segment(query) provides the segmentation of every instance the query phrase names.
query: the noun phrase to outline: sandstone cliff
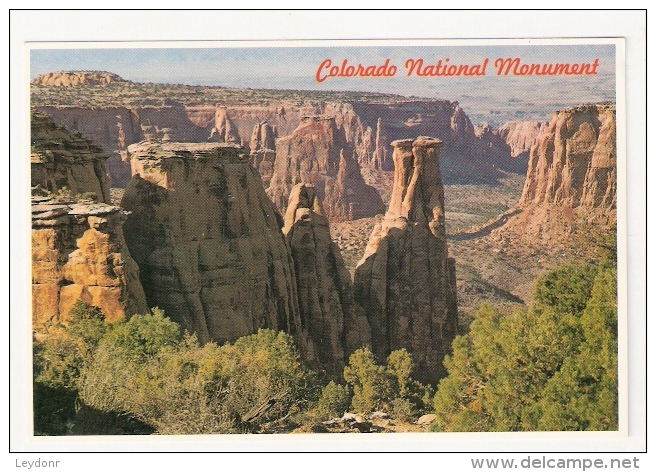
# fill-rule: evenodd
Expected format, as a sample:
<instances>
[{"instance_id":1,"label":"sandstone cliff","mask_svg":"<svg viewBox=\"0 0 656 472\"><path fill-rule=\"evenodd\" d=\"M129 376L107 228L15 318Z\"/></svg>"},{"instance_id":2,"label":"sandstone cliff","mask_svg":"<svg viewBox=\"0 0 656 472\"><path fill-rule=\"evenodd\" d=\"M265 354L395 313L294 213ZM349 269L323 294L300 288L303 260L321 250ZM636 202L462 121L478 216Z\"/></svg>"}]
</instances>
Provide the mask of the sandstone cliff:
<instances>
[{"instance_id":1,"label":"sandstone cliff","mask_svg":"<svg viewBox=\"0 0 656 472\"><path fill-rule=\"evenodd\" d=\"M347 140L343 129L337 126L334 118L321 116L305 117L291 136L277 139L277 153L268 193L278 208L285 209L293 186L299 183L306 183L314 186L328 217L332 220L347 220L373 216L384 211L382 199L375 189L364 182L355 155L354 148Z\"/></svg>"},{"instance_id":2,"label":"sandstone cliff","mask_svg":"<svg viewBox=\"0 0 656 472\"><path fill-rule=\"evenodd\" d=\"M505 124L498 129L496 133L510 148L510 153L511 157L516 158L526 153L529 153L532 147L537 144L541 133L547 128L548 123L544 122L530 121L513 121Z\"/></svg>"},{"instance_id":3,"label":"sandstone cliff","mask_svg":"<svg viewBox=\"0 0 656 472\"><path fill-rule=\"evenodd\" d=\"M318 369L325 371L327 376L336 381L340 381L348 356L355 350L371 343L370 332L367 320L361 308L354 303L351 276L345 266L338 246L331 238L329 224L318 196L313 187L301 183L293 187L287 208L283 230L290 245L295 266L301 320L317 350Z\"/></svg>"},{"instance_id":4,"label":"sandstone cliff","mask_svg":"<svg viewBox=\"0 0 656 472\"><path fill-rule=\"evenodd\" d=\"M543 204L555 204L570 208L575 208L580 206L592 208L614 208L616 204L616 186L617 182L616 159L616 124L614 103L613 104L587 105L568 109L555 113L552 120L542 134L537 145L531 150L527 177L520 205L525 207Z\"/></svg>"},{"instance_id":5,"label":"sandstone cliff","mask_svg":"<svg viewBox=\"0 0 656 472\"><path fill-rule=\"evenodd\" d=\"M389 208L382 223L375 227L364 255L355 272L355 300L365 309L372 331L372 348L378 359L384 359L392 350L407 348L416 364L415 376L421 380L434 382L444 374L441 362L457 332L457 303L455 269L455 261L448 257L444 216L444 193L438 161L442 141L432 138L421 137L414 140L393 141L395 171L394 186Z\"/></svg>"},{"instance_id":6,"label":"sandstone cliff","mask_svg":"<svg viewBox=\"0 0 656 472\"><path fill-rule=\"evenodd\" d=\"M42 331L52 323L65 322L70 311L77 301L81 300L99 308L110 322L139 313L147 313L148 308L143 290L139 280L139 269L130 254L124 240L122 226L126 213L117 207L101 203L64 201L60 202L46 197L34 197L32 203L32 290L33 330Z\"/></svg>"},{"instance_id":7,"label":"sandstone cliff","mask_svg":"<svg viewBox=\"0 0 656 472\"><path fill-rule=\"evenodd\" d=\"M315 356L312 344L303 328L298 306L297 285L290 250L281 231L282 219L266 194L259 177L249 165L243 147L227 143L150 143L142 142L129 147L134 176L125 191L122 206L131 212L125 224L127 244L141 270L141 279L149 305L160 307L186 330L196 333L200 341L230 341L263 328L287 331L296 338L300 350L309 362L314 362Z\"/></svg>"},{"instance_id":8,"label":"sandstone cliff","mask_svg":"<svg viewBox=\"0 0 656 472\"><path fill-rule=\"evenodd\" d=\"M537 268L534 279L555 265L599 256L595 242L605 240L611 227L616 224L617 178L616 111L614 103L580 106L555 112L549 125L542 129L538 142L531 150L528 170L521 199L517 207L508 212L502 226L492 231L486 239L494 247L507 253L517 261L531 261L526 267ZM509 289L525 298L533 288L526 286Z\"/></svg>"},{"instance_id":9,"label":"sandstone cliff","mask_svg":"<svg viewBox=\"0 0 656 472\"><path fill-rule=\"evenodd\" d=\"M33 187L38 186L50 192L57 192L66 188L73 195L91 192L96 196L97 202L109 202L109 188L105 168L105 161L110 157L98 147L93 145L86 139L79 135L73 135L64 128L56 125L50 116L40 113L31 113L31 183Z\"/></svg>"},{"instance_id":10,"label":"sandstone cliff","mask_svg":"<svg viewBox=\"0 0 656 472\"><path fill-rule=\"evenodd\" d=\"M130 175L126 149L129 145L149 138L148 133L156 129L169 129L174 136L170 139L192 142L232 142L251 147L250 153L259 153L258 149L274 149L268 145L262 148L260 143L247 142L248 138L265 121L279 138L289 137L301 123L303 117L320 115L334 118L353 151L358 165L376 171L393 171L391 141L422 135L441 136L444 143L442 151L442 171L444 179L449 183L468 182L494 183L499 176L499 163L515 163L508 154L506 144L502 141L504 156L496 149L491 151L500 155L498 162L490 163L481 155L479 140L467 115L456 101L411 99L397 96L346 97L339 93L324 93L322 100L301 98L304 93L313 97L313 92L294 91L299 97L280 91L269 91L270 99L249 99L253 91L230 90L232 94L243 95L240 99L204 100L201 94L219 91L208 87L207 92L196 91L202 97L198 99L186 89L173 100L163 95L170 89L163 86L161 92L153 85L152 97L135 100L142 93L141 88L133 92L131 88L143 86L139 84L127 84L122 96L98 97L103 106L82 106L72 98L45 92L46 87L34 87L33 94L40 94L34 108L51 114L56 122L72 130L78 130L111 155L108 166L113 186L126 186ZM274 157L270 152L256 158L260 162L271 163ZM265 97L267 91L256 91ZM266 181L268 172L261 172ZM98 93L88 99L93 101Z\"/></svg>"},{"instance_id":11,"label":"sandstone cliff","mask_svg":"<svg viewBox=\"0 0 656 472\"><path fill-rule=\"evenodd\" d=\"M128 82L116 74L108 72L98 71L73 71L69 72L60 72L41 74L30 83L34 85L51 86L58 86L67 87L83 85L108 85L117 82Z\"/></svg>"},{"instance_id":12,"label":"sandstone cliff","mask_svg":"<svg viewBox=\"0 0 656 472\"><path fill-rule=\"evenodd\" d=\"M147 106L134 108L118 107L106 107L88 108L76 106L66 107L40 106L35 109L50 115L56 123L65 127L72 132L78 132L111 155L106 164L112 187L125 187L130 180L131 172L127 149L129 145L145 140L177 140L195 142L206 141L210 135L210 130L198 127L189 120L185 107L168 99L157 106Z\"/></svg>"}]
</instances>

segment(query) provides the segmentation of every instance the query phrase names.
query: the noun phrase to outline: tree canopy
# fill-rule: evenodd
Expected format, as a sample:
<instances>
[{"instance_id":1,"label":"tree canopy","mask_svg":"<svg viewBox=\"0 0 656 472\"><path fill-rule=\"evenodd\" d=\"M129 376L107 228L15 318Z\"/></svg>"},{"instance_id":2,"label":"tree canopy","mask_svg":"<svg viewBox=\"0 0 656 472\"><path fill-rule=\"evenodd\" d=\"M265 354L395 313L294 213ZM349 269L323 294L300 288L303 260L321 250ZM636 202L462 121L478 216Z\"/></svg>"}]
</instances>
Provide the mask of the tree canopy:
<instances>
[{"instance_id":1,"label":"tree canopy","mask_svg":"<svg viewBox=\"0 0 656 472\"><path fill-rule=\"evenodd\" d=\"M596 267L562 267L544 276L536 285L534 304L527 309L510 314L501 313L489 305L480 308L468 334L454 339L452 355L444 360L449 375L440 382L434 400L436 419L432 429L438 431L617 430L617 311L616 270L611 264L603 263Z\"/></svg>"}]
</instances>

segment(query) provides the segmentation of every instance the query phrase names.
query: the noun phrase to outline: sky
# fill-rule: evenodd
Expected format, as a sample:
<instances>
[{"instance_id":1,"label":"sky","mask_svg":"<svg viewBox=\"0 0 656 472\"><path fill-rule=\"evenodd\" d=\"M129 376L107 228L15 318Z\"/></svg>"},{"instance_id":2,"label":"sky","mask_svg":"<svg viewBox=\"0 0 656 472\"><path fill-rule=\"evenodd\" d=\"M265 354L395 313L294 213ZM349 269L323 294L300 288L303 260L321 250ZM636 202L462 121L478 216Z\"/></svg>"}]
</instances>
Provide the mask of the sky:
<instances>
[{"instance_id":1,"label":"sky","mask_svg":"<svg viewBox=\"0 0 656 472\"><path fill-rule=\"evenodd\" d=\"M606 44L494 45L482 46L456 45L424 46L396 45L352 46L348 45L305 47L308 43L284 43L284 48L273 42L262 47L263 43L241 43L239 47L123 47L101 48L72 44L60 49L40 49L36 44L30 52L30 78L44 73L68 70L102 70L115 73L128 80L139 82L172 83L250 88L357 91L394 93L402 95L453 100L460 102L475 123L503 121L515 115L517 119L546 118L555 109L582 103L615 100L615 46ZM529 77L496 76L495 59L519 57L523 63L591 63L596 59L600 60L597 74L585 76ZM399 69L394 77L376 78L329 78L319 84L315 78L319 65L327 59L340 66L344 59L355 66L382 65L387 59ZM408 77L404 65L408 59L423 59L426 66L441 61L459 65L480 64L489 59L485 77ZM185 43L194 46L205 46L211 43ZM171 44L148 43L148 46L167 46Z\"/></svg>"}]
</instances>

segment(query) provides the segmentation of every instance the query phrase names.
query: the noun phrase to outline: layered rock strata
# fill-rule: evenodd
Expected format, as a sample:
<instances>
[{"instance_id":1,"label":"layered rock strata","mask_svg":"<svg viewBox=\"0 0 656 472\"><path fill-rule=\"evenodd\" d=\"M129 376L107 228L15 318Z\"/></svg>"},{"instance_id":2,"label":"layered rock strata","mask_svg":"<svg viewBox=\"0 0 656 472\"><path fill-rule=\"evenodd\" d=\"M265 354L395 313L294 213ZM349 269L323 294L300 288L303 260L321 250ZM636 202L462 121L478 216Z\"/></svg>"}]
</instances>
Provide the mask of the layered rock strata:
<instances>
[{"instance_id":1,"label":"layered rock strata","mask_svg":"<svg viewBox=\"0 0 656 472\"><path fill-rule=\"evenodd\" d=\"M297 284L290 250L281 231L282 218L267 196L259 177L250 166L244 148L230 143L144 143L129 146L134 176L125 191L122 206L131 212L125 224L127 244L141 270L141 278L149 305L158 306L185 330L196 333L200 341L230 341L263 328L287 331L296 338L300 350L311 363L315 358L314 349L303 328L298 307Z\"/></svg>"},{"instance_id":2,"label":"layered rock strata","mask_svg":"<svg viewBox=\"0 0 656 472\"><path fill-rule=\"evenodd\" d=\"M442 360L457 332L457 305L455 261L448 257L444 216L444 193L438 161L441 140L421 136L415 140L393 141L395 171L394 186L389 208L381 224L376 226L371 236L364 255L354 272L355 299L365 310L371 328L373 353L382 361L393 350L404 348L410 352L416 365L414 375L423 381L435 381L443 375Z\"/></svg>"},{"instance_id":3,"label":"layered rock strata","mask_svg":"<svg viewBox=\"0 0 656 472\"><path fill-rule=\"evenodd\" d=\"M354 350L369 345L371 341L368 322L361 308L354 303L351 275L345 266L338 245L332 241L328 222L315 188L301 183L293 187L286 211L283 230L291 248L296 276L301 321L317 350L317 361L319 369L324 371L329 378L340 382L347 358Z\"/></svg>"},{"instance_id":4,"label":"layered rock strata","mask_svg":"<svg viewBox=\"0 0 656 472\"><path fill-rule=\"evenodd\" d=\"M139 313L147 313L148 308L139 277L139 269L131 256L124 239L122 226L126 213L116 206L88 202L57 201L50 198L34 197L31 208L32 216L32 287L33 327L35 331L44 331L50 324L59 322L66 323L71 309L79 299L100 308L108 321L115 321Z\"/></svg>"},{"instance_id":5,"label":"layered rock strata","mask_svg":"<svg viewBox=\"0 0 656 472\"><path fill-rule=\"evenodd\" d=\"M112 83L119 82L127 83L128 82L116 74L102 71L73 71L69 72L60 72L41 74L30 83L34 85L51 86L58 86L67 87L83 85L108 85Z\"/></svg>"},{"instance_id":6,"label":"layered rock strata","mask_svg":"<svg viewBox=\"0 0 656 472\"><path fill-rule=\"evenodd\" d=\"M505 124L496 130L496 134L510 147L511 153L511 157L516 158L530 152L531 148L538 143L540 135L547 127L549 123L536 121L512 121Z\"/></svg>"},{"instance_id":7,"label":"layered rock strata","mask_svg":"<svg viewBox=\"0 0 656 472\"><path fill-rule=\"evenodd\" d=\"M304 183L314 186L328 217L334 221L349 220L373 216L384 211L384 207L381 197L375 189L365 183L360 171L353 146L347 141L344 130L337 126L334 118L322 116L305 117L291 136L278 139L276 146L277 154L268 193L278 208L285 209L293 186L299 183Z\"/></svg>"},{"instance_id":8,"label":"layered rock strata","mask_svg":"<svg viewBox=\"0 0 656 472\"><path fill-rule=\"evenodd\" d=\"M414 100L398 97L385 99L377 96L347 101L337 93L325 101L284 99L274 93L269 100L248 102L247 98L224 100L194 99L187 95L176 96L177 103L157 95L132 102L126 99L115 107L105 106L84 106L66 96L56 96L51 93L39 98L37 109L51 114L57 122L72 130L78 130L111 155L107 166L112 178L112 186L126 186L130 176L127 160L127 146L148 138L140 126L149 126L153 129L170 129L175 136L170 139L192 142L233 142L251 146L250 151L275 148L254 146L246 140L265 121L279 138L289 137L307 116L331 116L353 150L358 166L378 171L393 171L391 141L423 135L441 136L444 142L442 153L442 176L451 183L464 182L494 182L501 174L497 171L500 162L504 168L506 158L513 165L503 140L485 143L492 146L504 144L498 162L490 163L481 155L480 144L473 125L458 103L442 100ZM110 103L116 99L110 96L103 103ZM267 159L258 158L268 163L272 156L269 152ZM250 92L236 90L246 97ZM35 89L34 94L39 95L39 90Z\"/></svg>"},{"instance_id":9,"label":"layered rock strata","mask_svg":"<svg viewBox=\"0 0 656 472\"><path fill-rule=\"evenodd\" d=\"M531 149L528 171L520 205L526 207L544 204L554 204L570 208L584 207L591 208L615 208L617 195L616 113L614 104L580 106L554 113L553 118L540 137L538 144Z\"/></svg>"},{"instance_id":10,"label":"layered rock strata","mask_svg":"<svg viewBox=\"0 0 656 472\"><path fill-rule=\"evenodd\" d=\"M101 149L80 135L73 135L63 127L57 126L50 116L40 113L33 113L31 117L31 183L33 187L39 186L44 190L55 193L66 190L72 195L88 193L93 193L98 202L109 202L109 187L105 167L105 162L109 156Z\"/></svg>"}]
</instances>

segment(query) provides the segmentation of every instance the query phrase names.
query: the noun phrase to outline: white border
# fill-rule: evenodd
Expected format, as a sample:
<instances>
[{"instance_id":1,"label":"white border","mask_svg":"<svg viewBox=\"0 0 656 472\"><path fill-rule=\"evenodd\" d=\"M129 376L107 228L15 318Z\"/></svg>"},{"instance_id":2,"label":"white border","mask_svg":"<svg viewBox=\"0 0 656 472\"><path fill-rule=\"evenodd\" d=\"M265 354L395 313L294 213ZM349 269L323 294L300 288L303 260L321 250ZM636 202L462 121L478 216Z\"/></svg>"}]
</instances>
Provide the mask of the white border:
<instances>
[{"instance_id":1,"label":"white border","mask_svg":"<svg viewBox=\"0 0 656 472\"><path fill-rule=\"evenodd\" d=\"M627 107L631 112L627 117L627 152L631 161L627 162L628 192L629 252L627 262L630 272L626 272L632 293L628 298L629 316L628 336L631 340L627 376L630 381L628 438L622 438L616 433L568 433L498 433L444 436L402 435L392 438L383 437L349 438L336 449L375 450L432 450L467 451L471 450L506 451L530 450L579 451L642 450L645 444L644 401L644 297L639 290L644 286L643 257L645 244L644 233L644 188L642 175L645 135L640 123L643 111L644 67L642 63L645 33L641 28L639 12L377 12L358 12L352 13L322 12L321 17L312 12L214 12L208 13L176 12L12 12L12 99L11 114L13 123L25 123L15 98L24 96L26 87L17 71L22 69L20 54L21 43L28 40L195 39L264 39L363 37L460 37L505 36L522 37L627 36ZM331 437L286 435L282 437L257 437L255 441L233 436L190 438L157 438L158 450L183 449L204 450L290 450L332 449L342 439ZM55 450L79 449L96 450L114 450L117 445L123 450L150 450L152 438L118 438L69 442L68 437L46 443L39 438L31 444L24 444L21 431L12 428L12 449ZM24 238L23 245L12 239L12 278L25 278L24 266L29 267L23 254L29 254L29 238ZM11 170L12 186L12 206L19 204L17 186L25 180L15 173L15 163ZM11 155L20 156L21 131L13 127ZM12 292L18 296L11 301L14 314L24 303L12 283ZM29 345L19 353L13 350L12 366L19 368L15 357L30 354ZM14 211L11 215L12 227L20 226L23 221ZM489 44L517 44L513 42L493 40ZM543 44L544 39L534 39L531 44ZM61 27L75 21L76 28ZM618 218L624 206L618 201ZM618 126L618 149L622 145ZM92 42L88 47L107 46ZM261 46L256 42L248 42L247 46ZM199 43L191 43L190 47L204 47ZM190 19L192 27L182 27ZM618 95L618 120L621 115ZM516 20L508 27L508 18ZM126 42L115 45L126 48Z\"/></svg>"}]
</instances>

